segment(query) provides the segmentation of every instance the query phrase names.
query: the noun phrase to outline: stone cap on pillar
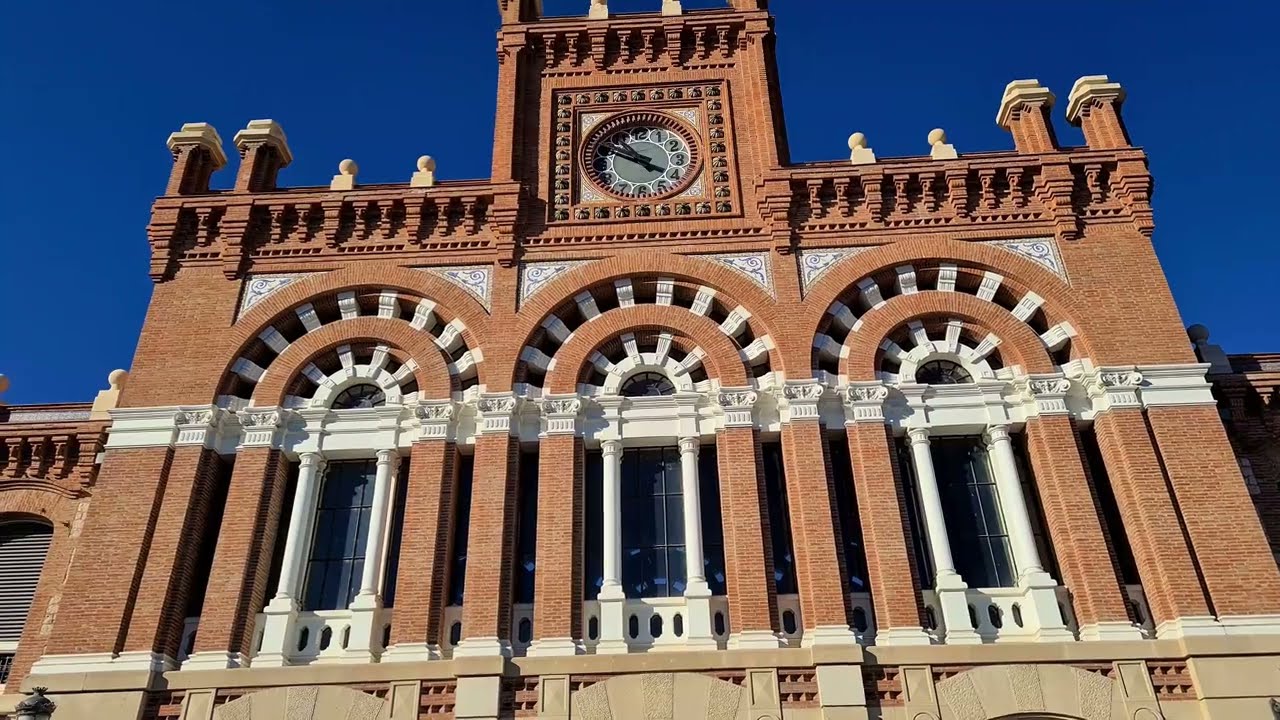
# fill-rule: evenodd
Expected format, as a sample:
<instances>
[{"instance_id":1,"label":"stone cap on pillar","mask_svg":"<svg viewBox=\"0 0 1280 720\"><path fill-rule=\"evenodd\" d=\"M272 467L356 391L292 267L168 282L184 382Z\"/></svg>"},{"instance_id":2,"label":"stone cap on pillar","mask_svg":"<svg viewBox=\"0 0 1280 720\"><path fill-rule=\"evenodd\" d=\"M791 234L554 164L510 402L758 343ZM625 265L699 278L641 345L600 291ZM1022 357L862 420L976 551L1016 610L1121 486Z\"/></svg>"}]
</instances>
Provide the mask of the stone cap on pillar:
<instances>
[{"instance_id":1,"label":"stone cap on pillar","mask_svg":"<svg viewBox=\"0 0 1280 720\"><path fill-rule=\"evenodd\" d=\"M1075 125L1079 125L1081 121L1081 114L1086 104L1095 100L1109 102L1116 106L1122 104L1126 96L1124 89L1119 83L1111 82L1107 75L1095 75L1080 77L1073 86L1068 98L1067 115L1068 121Z\"/></svg>"},{"instance_id":2,"label":"stone cap on pillar","mask_svg":"<svg viewBox=\"0 0 1280 720\"><path fill-rule=\"evenodd\" d=\"M293 157L289 148L286 135L280 124L270 119L250 120L245 128L239 131L234 138L234 143L238 149L243 150L249 145L261 142L276 148L279 153L282 167L292 164Z\"/></svg>"},{"instance_id":3,"label":"stone cap on pillar","mask_svg":"<svg viewBox=\"0 0 1280 720\"><path fill-rule=\"evenodd\" d=\"M1013 135L1015 146L1019 152L1035 153L1055 151L1058 147L1049 113L1056 101L1056 96L1034 79L1012 81L1006 86L996 120L998 126L1008 131Z\"/></svg>"},{"instance_id":4,"label":"stone cap on pillar","mask_svg":"<svg viewBox=\"0 0 1280 720\"><path fill-rule=\"evenodd\" d=\"M171 152L177 152L180 147L189 146L199 146L208 150L217 169L226 165L227 159L223 146L223 142L215 127L207 123L185 123L180 130L171 134L168 139L167 146Z\"/></svg>"},{"instance_id":5,"label":"stone cap on pillar","mask_svg":"<svg viewBox=\"0 0 1280 720\"><path fill-rule=\"evenodd\" d=\"M998 126L1009 130L1013 113L1024 105L1033 104L1041 104L1047 109L1051 109L1057 100L1054 93L1040 84L1036 79L1013 80L1006 86L997 115L996 121Z\"/></svg>"}]
</instances>

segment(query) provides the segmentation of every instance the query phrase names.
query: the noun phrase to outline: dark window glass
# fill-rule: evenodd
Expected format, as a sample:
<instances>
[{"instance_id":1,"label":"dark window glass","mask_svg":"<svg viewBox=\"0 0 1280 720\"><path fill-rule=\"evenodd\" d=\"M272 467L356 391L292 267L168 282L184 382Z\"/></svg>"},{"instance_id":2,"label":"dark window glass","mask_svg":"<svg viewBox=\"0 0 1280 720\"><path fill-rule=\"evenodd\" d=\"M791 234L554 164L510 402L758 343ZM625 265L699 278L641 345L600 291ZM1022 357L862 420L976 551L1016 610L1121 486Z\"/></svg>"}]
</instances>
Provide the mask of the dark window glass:
<instances>
[{"instance_id":1,"label":"dark window glass","mask_svg":"<svg viewBox=\"0 0 1280 720\"><path fill-rule=\"evenodd\" d=\"M333 462L328 465L321 489L303 608L311 611L344 609L351 603L360 588L364 564L376 469L375 461L354 461L350 462Z\"/></svg>"},{"instance_id":2,"label":"dark window glass","mask_svg":"<svg viewBox=\"0 0 1280 720\"><path fill-rule=\"evenodd\" d=\"M843 436L834 436L829 443L830 448L833 486L842 546L850 592L869 592L865 554L850 456L847 441Z\"/></svg>"},{"instance_id":3,"label":"dark window glass","mask_svg":"<svg viewBox=\"0 0 1280 720\"><path fill-rule=\"evenodd\" d=\"M768 520L770 525L775 584L777 593L784 595L797 593L794 554L782 453L780 443L762 443L762 456L768 505Z\"/></svg>"},{"instance_id":4,"label":"dark window glass","mask_svg":"<svg viewBox=\"0 0 1280 720\"><path fill-rule=\"evenodd\" d=\"M675 394L676 389L673 383L665 374L653 372L646 372L637 374L627 379L621 387L621 395L625 397L648 397L667 396Z\"/></svg>"},{"instance_id":5,"label":"dark window glass","mask_svg":"<svg viewBox=\"0 0 1280 720\"><path fill-rule=\"evenodd\" d=\"M686 589L683 500L679 451L673 448L625 450L622 462L622 582L628 598L681 597Z\"/></svg>"},{"instance_id":6,"label":"dark window glass","mask_svg":"<svg viewBox=\"0 0 1280 720\"><path fill-rule=\"evenodd\" d=\"M726 567L717 451L714 445L705 445L700 448L699 465L700 511L704 550L704 572L712 594L720 596L727 595L726 584Z\"/></svg>"},{"instance_id":7,"label":"dark window glass","mask_svg":"<svg viewBox=\"0 0 1280 720\"><path fill-rule=\"evenodd\" d=\"M913 460L909 444L905 438L900 438L896 441L897 459L899 470L902 480L912 544L912 551L920 576L921 587L928 589L933 588L936 580L936 572L932 562L932 556L928 544L927 529L919 499Z\"/></svg>"},{"instance_id":8,"label":"dark window glass","mask_svg":"<svg viewBox=\"0 0 1280 720\"><path fill-rule=\"evenodd\" d=\"M518 507L518 533L516 563L515 602L523 604L534 603L536 558L538 482L538 455L526 452L521 458L519 472Z\"/></svg>"},{"instance_id":9,"label":"dark window glass","mask_svg":"<svg viewBox=\"0 0 1280 720\"><path fill-rule=\"evenodd\" d=\"M936 438L931 441L931 450L943 506L946 510L946 523L957 571L971 588L1013 587L1016 583L1016 570L1012 559L1010 543L1001 510L1000 497L981 442L975 438Z\"/></svg>"},{"instance_id":10,"label":"dark window glass","mask_svg":"<svg viewBox=\"0 0 1280 720\"><path fill-rule=\"evenodd\" d=\"M1031 465L1026 435L1022 434L1012 435L1014 453L1017 461L1022 488L1031 522L1037 549L1045 570L1060 582L1063 581L1059 569L1048 529L1036 479Z\"/></svg>"},{"instance_id":11,"label":"dark window glass","mask_svg":"<svg viewBox=\"0 0 1280 720\"><path fill-rule=\"evenodd\" d=\"M1118 564L1122 581L1126 584L1140 584L1141 580L1133 553L1095 432L1092 428L1081 431L1080 436L1093 487L1096 494L1104 531Z\"/></svg>"},{"instance_id":12,"label":"dark window glass","mask_svg":"<svg viewBox=\"0 0 1280 720\"><path fill-rule=\"evenodd\" d=\"M474 457L462 455L459 459L459 464L454 507L454 521L448 597L448 606L462 606L465 588L466 570L474 465Z\"/></svg>"},{"instance_id":13,"label":"dark window glass","mask_svg":"<svg viewBox=\"0 0 1280 720\"><path fill-rule=\"evenodd\" d=\"M403 531L409 470L409 459L400 460L392 510L391 525L387 553L387 560L382 587L384 607L394 607L400 560L401 539Z\"/></svg>"},{"instance_id":14,"label":"dark window glass","mask_svg":"<svg viewBox=\"0 0 1280 720\"><path fill-rule=\"evenodd\" d=\"M335 410L376 408L384 406L386 402L385 394L382 389L375 385L366 383L361 383L350 387L340 393L330 406Z\"/></svg>"},{"instance_id":15,"label":"dark window glass","mask_svg":"<svg viewBox=\"0 0 1280 720\"><path fill-rule=\"evenodd\" d=\"M972 382L972 377L963 367L956 363L945 360L935 360L920 366L915 373L917 383L931 385L946 385L967 384Z\"/></svg>"},{"instance_id":16,"label":"dark window glass","mask_svg":"<svg viewBox=\"0 0 1280 720\"><path fill-rule=\"evenodd\" d=\"M584 478L585 547L584 552L584 598L588 601L596 600L603 583L603 504L602 495L603 473L603 462L602 453L598 450L589 450L585 453Z\"/></svg>"}]
</instances>

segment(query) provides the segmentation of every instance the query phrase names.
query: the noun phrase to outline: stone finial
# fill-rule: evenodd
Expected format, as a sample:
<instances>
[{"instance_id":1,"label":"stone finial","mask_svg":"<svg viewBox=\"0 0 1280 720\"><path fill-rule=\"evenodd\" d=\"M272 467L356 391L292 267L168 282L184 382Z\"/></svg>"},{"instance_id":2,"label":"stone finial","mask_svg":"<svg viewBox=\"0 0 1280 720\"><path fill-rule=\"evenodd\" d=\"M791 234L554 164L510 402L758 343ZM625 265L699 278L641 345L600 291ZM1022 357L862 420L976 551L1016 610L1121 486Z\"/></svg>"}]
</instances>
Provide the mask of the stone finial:
<instances>
[{"instance_id":1,"label":"stone finial","mask_svg":"<svg viewBox=\"0 0 1280 720\"><path fill-rule=\"evenodd\" d=\"M608 5L608 0L591 0L588 15L588 19L608 19L610 16Z\"/></svg>"},{"instance_id":2,"label":"stone finial","mask_svg":"<svg viewBox=\"0 0 1280 720\"><path fill-rule=\"evenodd\" d=\"M683 14L683 9L680 0L663 0L661 14L665 16L678 16Z\"/></svg>"},{"instance_id":3,"label":"stone finial","mask_svg":"<svg viewBox=\"0 0 1280 720\"><path fill-rule=\"evenodd\" d=\"M848 141L848 145L851 151L851 161L853 165L872 164L876 162L876 157L872 149L867 146L867 139L866 135L860 132L855 132L850 137Z\"/></svg>"},{"instance_id":4,"label":"stone finial","mask_svg":"<svg viewBox=\"0 0 1280 720\"><path fill-rule=\"evenodd\" d=\"M356 180L359 170L357 163L351 159L344 159L339 165L339 174L335 175L331 182L330 190L353 190L356 185Z\"/></svg>"},{"instance_id":5,"label":"stone finial","mask_svg":"<svg viewBox=\"0 0 1280 720\"><path fill-rule=\"evenodd\" d=\"M166 144L174 158L174 164L166 191L167 195L178 195L199 194L208 192L212 174L226 165L227 159L221 138L213 126L206 123L185 123L179 131L171 134Z\"/></svg>"},{"instance_id":6,"label":"stone finial","mask_svg":"<svg viewBox=\"0 0 1280 720\"><path fill-rule=\"evenodd\" d=\"M1106 75L1080 77L1073 86L1068 98L1067 119L1071 124L1082 128L1088 147L1092 149L1112 149L1130 146L1120 109L1127 95L1121 85L1110 81Z\"/></svg>"},{"instance_id":7,"label":"stone finial","mask_svg":"<svg viewBox=\"0 0 1280 720\"><path fill-rule=\"evenodd\" d=\"M110 419L109 412L118 406L120 394L129 378L129 373L122 369L116 369L108 375L109 388L98 392L91 409L90 420L105 420Z\"/></svg>"},{"instance_id":8,"label":"stone finial","mask_svg":"<svg viewBox=\"0 0 1280 720\"><path fill-rule=\"evenodd\" d=\"M436 166L436 162L432 157L424 155L419 158L417 162L418 171L413 174L410 185L412 187L433 187L436 183L436 178L435 174Z\"/></svg>"},{"instance_id":9,"label":"stone finial","mask_svg":"<svg viewBox=\"0 0 1280 720\"><path fill-rule=\"evenodd\" d=\"M1014 80L1006 86L996 120L997 125L1011 132L1014 138L1015 148L1022 153L1038 153L1055 151L1058 147L1049 113L1056 101L1056 96L1034 79Z\"/></svg>"},{"instance_id":10,"label":"stone finial","mask_svg":"<svg viewBox=\"0 0 1280 720\"><path fill-rule=\"evenodd\" d=\"M936 128L929 133L928 137L928 141L931 147L931 157L935 160L949 160L958 158L958 154L953 145L947 143L947 136L944 130L940 128Z\"/></svg>"},{"instance_id":11,"label":"stone finial","mask_svg":"<svg viewBox=\"0 0 1280 720\"><path fill-rule=\"evenodd\" d=\"M1210 330L1203 325L1197 324L1187 327L1187 334L1194 347L1196 353L1201 362L1211 365L1208 371L1211 374L1228 374L1234 372L1228 357L1221 346L1209 343L1210 337Z\"/></svg>"},{"instance_id":12,"label":"stone finial","mask_svg":"<svg viewBox=\"0 0 1280 720\"><path fill-rule=\"evenodd\" d=\"M235 186L236 192L257 192L275 189L279 171L292 163L293 158L283 128L272 119L251 120L247 126L236 134L234 141L242 159Z\"/></svg>"}]
</instances>

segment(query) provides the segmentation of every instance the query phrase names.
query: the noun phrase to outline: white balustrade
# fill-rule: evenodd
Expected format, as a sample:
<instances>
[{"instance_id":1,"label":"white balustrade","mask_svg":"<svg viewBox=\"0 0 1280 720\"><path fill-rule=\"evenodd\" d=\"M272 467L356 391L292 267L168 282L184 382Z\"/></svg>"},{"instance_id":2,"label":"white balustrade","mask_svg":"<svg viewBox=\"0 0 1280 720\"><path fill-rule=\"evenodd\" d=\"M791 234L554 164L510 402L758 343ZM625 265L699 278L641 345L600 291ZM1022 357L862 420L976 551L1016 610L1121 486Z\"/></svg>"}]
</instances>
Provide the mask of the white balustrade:
<instances>
[{"instance_id":1,"label":"white balustrade","mask_svg":"<svg viewBox=\"0 0 1280 720\"><path fill-rule=\"evenodd\" d=\"M526 655L533 639L533 604L514 604L512 611L512 634L511 643L513 655L518 657Z\"/></svg>"},{"instance_id":2,"label":"white balustrade","mask_svg":"<svg viewBox=\"0 0 1280 720\"><path fill-rule=\"evenodd\" d=\"M447 659L452 657L454 650L461 641L462 637L462 626L463 608L459 606L450 606L445 608L443 615L440 646L442 655Z\"/></svg>"},{"instance_id":3,"label":"white balustrade","mask_svg":"<svg viewBox=\"0 0 1280 720\"><path fill-rule=\"evenodd\" d=\"M685 650L689 624L685 599L680 597L672 598L628 599L624 607L624 639L630 652L635 653ZM712 635L720 649L726 649L731 630L728 600L723 596L713 596L710 601ZM584 645L588 653L594 654L600 641L601 620L599 603L595 601L583 602Z\"/></svg>"},{"instance_id":4,"label":"white balustrade","mask_svg":"<svg viewBox=\"0 0 1280 720\"><path fill-rule=\"evenodd\" d=\"M1145 592L1141 584L1124 585L1125 596L1131 612L1137 621L1145 638L1152 639L1156 638L1155 623L1149 605L1145 596Z\"/></svg>"},{"instance_id":5,"label":"white balustrade","mask_svg":"<svg viewBox=\"0 0 1280 720\"><path fill-rule=\"evenodd\" d=\"M875 617L870 593L860 593L856 592L850 594L850 602L852 627L860 643L866 645L874 644L876 633Z\"/></svg>"},{"instance_id":6,"label":"white balustrade","mask_svg":"<svg viewBox=\"0 0 1280 720\"><path fill-rule=\"evenodd\" d=\"M788 647L800 647L803 636L803 623L800 603L798 595L777 595L778 626Z\"/></svg>"},{"instance_id":7,"label":"white balustrade","mask_svg":"<svg viewBox=\"0 0 1280 720\"><path fill-rule=\"evenodd\" d=\"M178 651L178 661L179 665L184 662L191 654L194 650L195 640L200 618L198 617L189 617L184 620L184 625Z\"/></svg>"},{"instance_id":8,"label":"white balustrade","mask_svg":"<svg viewBox=\"0 0 1280 720\"><path fill-rule=\"evenodd\" d=\"M347 652L352 640L352 612L347 609L337 610L300 612L283 652L289 666L335 663L368 662L368 657L354 657ZM375 621L378 632L374 643L380 652L386 649L389 638L393 610L388 608L379 610ZM257 618L257 630L255 634L255 654L262 652L262 630L266 621L265 615L259 614Z\"/></svg>"},{"instance_id":9,"label":"white balustrade","mask_svg":"<svg viewBox=\"0 0 1280 720\"><path fill-rule=\"evenodd\" d=\"M1036 642L1038 629L1034 626L1026 590L1019 588L990 588L986 589L969 589L966 593L971 627L985 643ZM923 597L929 624L934 626L924 628L938 643L945 635L945 625L936 594L931 590L924 590ZM1059 610L1067 628L1073 633L1078 633L1078 624L1073 614L1069 593L1062 587L1056 589Z\"/></svg>"}]
</instances>

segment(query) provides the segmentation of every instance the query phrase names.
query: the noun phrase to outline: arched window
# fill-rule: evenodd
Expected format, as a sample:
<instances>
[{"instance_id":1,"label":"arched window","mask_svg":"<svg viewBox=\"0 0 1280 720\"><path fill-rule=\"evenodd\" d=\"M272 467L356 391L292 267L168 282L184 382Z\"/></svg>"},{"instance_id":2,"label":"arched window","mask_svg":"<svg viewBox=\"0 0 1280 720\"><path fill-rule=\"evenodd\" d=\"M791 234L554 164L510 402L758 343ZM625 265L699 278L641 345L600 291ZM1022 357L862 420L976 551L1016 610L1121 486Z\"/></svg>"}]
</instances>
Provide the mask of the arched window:
<instances>
[{"instance_id":1,"label":"arched window","mask_svg":"<svg viewBox=\"0 0 1280 720\"><path fill-rule=\"evenodd\" d=\"M361 383L350 387L340 393L332 404L332 409L337 410L376 408L384 406L386 402L385 394L382 389L375 385L366 383Z\"/></svg>"},{"instance_id":2,"label":"arched window","mask_svg":"<svg viewBox=\"0 0 1280 720\"><path fill-rule=\"evenodd\" d=\"M654 372L643 372L626 379L621 388L621 394L625 397L650 397L669 396L675 394L676 388L669 378L665 374Z\"/></svg>"},{"instance_id":3,"label":"arched window","mask_svg":"<svg viewBox=\"0 0 1280 720\"><path fill-rule=\"evenodd\" d=\"M972 383L973 379L969 372L957 363L946 360L934 360L921 365L916 371L916 382L920 384L935 385L955 385Z\"/></svg>"},{"instance_id":4,"label":"arched window","mask_svg":"<svg viewBox=\"0 0 1280 720\"><path fill-rule=\"evenodd\" d=\"M367 531L372 511L376 464L372 461L330 462L327 468L320 495L304 600L304 609L309 611L345 609L354 599L360 589L366 553Z\"/></svg>"},{"instance_id":5,"label":"arched window","mask_svg":"<svg viewBox=\"0 0 1280 720\"><path fill-rule=\"evenodd\" d=\"M52 538L52 527L38 522L23 521L0 524L0 609L0 648L13 648L20 640L38 585ZM5 681L13 653L0 651L0 685Z\"/></svg>"}]
</instances>

